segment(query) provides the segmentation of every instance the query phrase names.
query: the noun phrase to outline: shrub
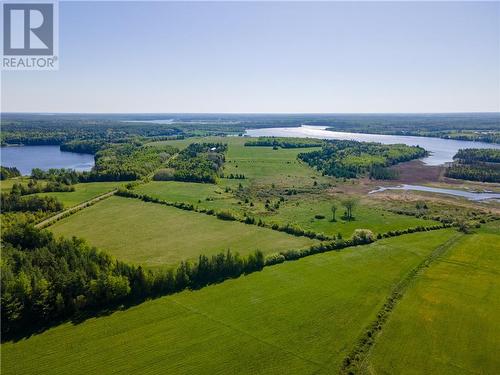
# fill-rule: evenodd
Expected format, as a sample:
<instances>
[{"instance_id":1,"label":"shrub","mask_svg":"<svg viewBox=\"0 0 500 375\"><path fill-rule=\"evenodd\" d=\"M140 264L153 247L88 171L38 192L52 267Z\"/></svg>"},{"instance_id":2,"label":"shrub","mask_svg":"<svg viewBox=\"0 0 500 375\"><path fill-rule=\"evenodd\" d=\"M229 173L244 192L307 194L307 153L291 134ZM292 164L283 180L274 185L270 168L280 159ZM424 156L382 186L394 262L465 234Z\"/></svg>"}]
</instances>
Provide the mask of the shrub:
<instances>
[{"instance_id":1,"label":"shrub","mask_svg":"<svg viewBox=\"0 0 500 375\"><path fill-rule=\"evenodd\" d=\"M364 244L373 242L375 237L372 231L367 229L356 229L353 234L352 238L352 242L355 244Z\"/></svg>"},{"instance_id":2,"label":"shrub","mask_svg":"<svg viewBox=\"0 0 500 375\"><path fill-rule=\"evenodd\" d=\"M284 256L283 255L278 253L279 254L271 254L267 256L265 260L265 264L266 266L271 265L282 263L286 260Z\"/></svg>"},{"instance_id":3,"label":"shrub","mask_svg":"<svg viewBox=\"0 0 500 375\"><path fill-rule=\"evenodd\" d=\"M221 220L224 220L233 221L238 219L234 216L234 214L228 211L219 211L221 212L217 212L216 217Z\"/></svg>"}]
</instances>

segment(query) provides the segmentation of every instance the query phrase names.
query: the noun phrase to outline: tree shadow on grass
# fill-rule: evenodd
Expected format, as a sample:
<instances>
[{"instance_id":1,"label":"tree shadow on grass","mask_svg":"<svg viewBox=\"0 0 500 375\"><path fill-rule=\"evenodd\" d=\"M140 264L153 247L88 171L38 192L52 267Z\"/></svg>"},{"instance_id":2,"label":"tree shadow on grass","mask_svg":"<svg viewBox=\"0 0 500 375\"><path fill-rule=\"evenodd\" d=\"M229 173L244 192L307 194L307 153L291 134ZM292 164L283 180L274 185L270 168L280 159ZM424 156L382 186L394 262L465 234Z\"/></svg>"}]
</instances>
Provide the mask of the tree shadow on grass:
<instances>
[{"instance_id":1,"label":"tree shadow on grass","mask_svg":"<svg viewBox=\"0 0 500 375\"><path fill-rule=\"evenodd\" d=\"M225 278L208 284L194 286L173 292L159 293L141 297L131 297L127 299L105 307L81 311L70 317L41 324L39 322L37 326L28 326L14 332L2 335L1 339L1 343L11 342L15 343L43 333L50 329L66 323L70 323L75 326L83 323L89 319L105 317L109 316L116 312L125 311L131 308L139 305L147 301L151 301L160 298L174 295L187 290L194 291L200 290L207 286L218 284L230 279L235 279L252 273L261 271L261 269L234 277Z\"/></svg>"}]
</instances>

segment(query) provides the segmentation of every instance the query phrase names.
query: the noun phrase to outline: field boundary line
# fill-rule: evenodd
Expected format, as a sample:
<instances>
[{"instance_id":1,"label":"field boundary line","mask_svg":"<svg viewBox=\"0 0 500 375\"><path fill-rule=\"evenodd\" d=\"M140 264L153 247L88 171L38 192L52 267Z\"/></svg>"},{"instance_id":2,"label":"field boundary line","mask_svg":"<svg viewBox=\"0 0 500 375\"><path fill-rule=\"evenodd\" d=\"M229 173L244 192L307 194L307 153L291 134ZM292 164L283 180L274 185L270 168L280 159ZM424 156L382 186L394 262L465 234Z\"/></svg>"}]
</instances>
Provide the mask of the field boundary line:
<instances>
[{"instance_id":1,"label":"field boundary line","mask_svg":"<svg viewBox=\"0 0 500 375\"><path fill-rule=\"evenodd\" d=\"M110 197L116 193L117 189L111 191L100 195L83 202L75 206L69 208L50 217L43 220L35 225L36 228L43 229L48 227L56 222L73 214L81 210L91 206L105 199Z\"/></svg>"},{"instance_id":2,"label":"field boundary line","mask_svg":"<svg viewBox=\"0 0 500 375\"><path fill-rule=\"evenodd\" d=\"M386 299L386 301L378 311L376 319L365 328L354 347L344 359L339 370L339 374L356 374L362 369L375 343L376 339L380 334L383 329L384 325L388 320L391 314L410 286L432 263L445 254L448 250L464 236L460 233L455 235L437 247L414 268L396 284L392 291Z\"/></svg>"}]
</instances>

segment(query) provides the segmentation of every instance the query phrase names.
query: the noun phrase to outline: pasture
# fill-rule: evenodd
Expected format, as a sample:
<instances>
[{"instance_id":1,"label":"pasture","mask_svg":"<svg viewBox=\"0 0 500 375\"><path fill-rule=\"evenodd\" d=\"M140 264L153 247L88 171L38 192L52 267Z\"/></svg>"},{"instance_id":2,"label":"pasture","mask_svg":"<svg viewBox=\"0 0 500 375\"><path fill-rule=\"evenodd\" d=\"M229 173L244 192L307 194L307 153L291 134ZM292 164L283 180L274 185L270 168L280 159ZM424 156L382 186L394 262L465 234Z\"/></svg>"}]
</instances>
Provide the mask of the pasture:
<instances>
[{"instance_id":1,"label":"pasture","mask_svg":"<svg viewBox=\"0 0 500 375\"><path fill-rule=\"evenodd\" d=\"M59 192L37 193L37 195L42 196L51 196L56 198L63 203L65 208L72 207L81 203L89 200L95 197L106 193L115 189L125 184L122 182L92 182L88 183L80 183L73 185L75 187L75 191L71 192Z\"/></svg>"},{"instance_id":2,"label":"pasture","mask_svg":"<svg viewBox=\"0 0 500 375\"><path fill-rule=\"evenodd\" d=\"M499 274L500 246L498 234L500 230L500 225L490 225L484 229L479 230L474 234L463 236L460 241L420 276L398 304L379 337L367 361L365 369L366 373L411 373L415 372L433 374L483 373L490 374L497 373L500 366L500 359L497 355L500 351L498 316L500 309L500 289Z\"/></svg>"},{"instance_id":3,"label":"pasture","mask_svg":"<svg viewBox=\"0 0 500 375\"><path fill-rule=\"evenodd\" d=\"M420 226L429 226L434 225L438 222L408 216L395 214L370 204L368 204L364 201L359 201L354 210L354 220L346 220L342 218L344 211L342 204L342 198L316 195L307 195L303 194L288 198L280 207L276 213L271 213L265 217L265 221L282 224L287 223L294 223L307 230L311 230L317 233L323 233L329 235L335 235L340 233L344 238L350 237L355 229L363 228L372 230L375 234L380 233L384 233L393 230L403 229ZM333 222L332 204L337 207L336 218L336 222ZM315 215L320 215L318 219Z\"/></svg>"},{"instance_id":4,"label":"pasture","mask_svg":"<svg viewBox=\"0 0 500 375\"><path fill-rule=\"evenodd\" d=\"M180 260L193 259L202 254L209 255L230 249L243 255L258 249L266 253L302 248L310 245L316 242L304 237L298 237L243 223L223 221L212 216L152 203L146 203L138 200L119 197L112 197L62 220L50 227L55 234L70 237L74 235L86 239L92 244L122 260L148 266L176 265Z\"/></svg>"},{"instance_id":5,"label":"pasture","mask_svg":"<svg viewBox=\"0 0 500 375\"><path fill-rule=\"evenodd\" d=\"M451 229L408 235L379 241L374 244L311 256L300 260L266 268L262 271L195 291L188 291L150 301L110 315L89 319L78 324L66 323L26 339L2 344L2 373L6 375L15 374L110 374L114 373L241 374L329 374L337 372L341 362L363 330L374 318L381 305L396 283L442 243L460 234Z\"/></svg>"},{"instance_id":6,"label":"pasture","mask_svg":"<svg viewBox=\"0 0 500 375\"><path fill-rule=\"evenodd\" d=\"M138 186L135 191L140 194L144 194L171 202L186 202L203 208L219 210L229 210L242 215L246 213L269 224L295 224L306 230L332 235L340 234L345 238L350 237L355 229L362 228L370 229L375 233L384 233L389 231L419 226L427 226L436 225L435 221L421 219L410 216L395 214L370 204L366 200L360 201L354 210L355 219L351 221L343 220L342 196L334 197L323 194L298 193L298 195L286 196L285 200L277 210L266 210L264 206L264 198L254 196L252 192L244 194L250 197L253 206L234 196L232 192L227 192L219 185L170 181L166 182L153 182ZM336 221L332 223L332 213L331 208L334 203L337 207ZM276 196L270 196L271 205L279 200ZM316 218L317 214L324 218Z\"/></svg>"}]
</instances>

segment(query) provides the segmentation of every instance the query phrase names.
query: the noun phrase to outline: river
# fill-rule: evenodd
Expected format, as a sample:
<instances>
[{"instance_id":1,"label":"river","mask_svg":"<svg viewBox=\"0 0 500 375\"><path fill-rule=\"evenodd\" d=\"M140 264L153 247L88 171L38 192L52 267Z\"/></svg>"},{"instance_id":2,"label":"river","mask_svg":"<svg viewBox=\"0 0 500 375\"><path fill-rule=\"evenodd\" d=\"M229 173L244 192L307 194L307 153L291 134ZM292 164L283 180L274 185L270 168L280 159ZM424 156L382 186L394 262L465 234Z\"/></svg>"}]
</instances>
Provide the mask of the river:
<instances>
[{"instance_id":1,"label":"river","mask_svg":"<svg viewBox=\"0 0 500 375\"><path fill-rule=\"evenodd\" d=\"M466 198L469 200L477 201L493 199L500 200L500 193L488 192L476 192L460 190L439 188L417 185L411 185L403 184L403 185L391 187L381 187L376 190L370 191L369 194L391 190L409 190L435 193L456 196Z\"/></svg>"},{"instance_id":2,"label":"river","mask_svg":"<svg viewBox=\"0 0 500 375\"><path fill-rule=\"evenodd\" d=\"M453 157L459 149L470 148L493 148L500 149L500 145L481 142L454 140L430 137L405 136L341 132L327 131L325 126L312 126L304 125L300 127L250 129L246 130L245 135L254 137L265 136L288 137L311 138L346 140L351 140L369 142L377 142L385 144L405 144L413 146L419 145L431 153L421 160L428 165L441 165L445 163L453 161Z\"/></svg>"}]
</instances>

